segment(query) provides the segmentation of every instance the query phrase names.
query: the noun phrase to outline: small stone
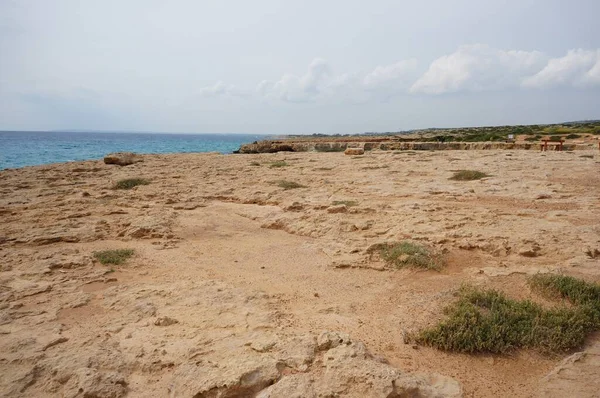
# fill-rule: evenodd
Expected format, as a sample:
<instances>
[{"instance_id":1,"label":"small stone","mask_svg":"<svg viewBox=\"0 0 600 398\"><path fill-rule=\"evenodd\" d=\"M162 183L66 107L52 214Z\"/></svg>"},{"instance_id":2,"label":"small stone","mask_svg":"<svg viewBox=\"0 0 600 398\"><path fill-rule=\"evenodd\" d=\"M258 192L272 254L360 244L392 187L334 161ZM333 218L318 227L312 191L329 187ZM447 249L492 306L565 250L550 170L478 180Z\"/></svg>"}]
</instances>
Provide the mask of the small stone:
<instances>
[{"instance_id":1,"label":"small stone","mask_svg":"<svg viewBox=\"0 0 600 398\"><path fill-rule=\"evenodd\" d=\"M159 326L168 326L179 323L179 321L175 319L166 316L164 317L159 317L154 323L154 325Z\"/></svg>"}]
</instances>

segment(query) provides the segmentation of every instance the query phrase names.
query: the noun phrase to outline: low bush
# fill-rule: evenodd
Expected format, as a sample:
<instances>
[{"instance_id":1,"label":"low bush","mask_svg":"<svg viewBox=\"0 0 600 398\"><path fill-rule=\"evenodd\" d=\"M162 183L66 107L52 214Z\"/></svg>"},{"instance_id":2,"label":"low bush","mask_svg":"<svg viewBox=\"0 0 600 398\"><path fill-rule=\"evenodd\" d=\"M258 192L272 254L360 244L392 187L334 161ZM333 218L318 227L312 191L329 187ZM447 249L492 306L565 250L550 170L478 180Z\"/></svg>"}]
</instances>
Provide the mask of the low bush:
<instances>
[{"instance_id":1,"label":"low bush","mask_svg":"<svg viewBox=\"0 0 600 398\"><path fill-rule=\"evenodd\" d=\"M131 179L126 179L120 180L114 184L114 189L125 189L125 190L134 188L135 187L141 185L147 185L151 182L147 180L142 178L129 178Z\"/></svg>"},{"instance_id":2,"label":"low bush","mask_svg":"<svg viewBox=\"0 0 600 398\"><path fill-rule=\"evenodd\" d=\"M414 337L417 342L444 350L472 353L477 352L503 353L519 348L531 348L545 353L569 351L582 345L586 336L593 331L600 329L600 285L562 275L537 275L528 280L532 289L552 298L560 298L568 301L568 305L560 305L549 309L529 300L516 300L508 298L501 292L491 289L485 290L463 285L458 294L458 300L445 309L447 317L435 326L421 331Z\"/></svg>"},{"instance_id":3,"label":"low bush","mask_svg":"<svg viewBox=\"0 0 600 398\"><path fill-rule=\"evenodd\" d=\"M118 249L114 250L107 250L95 252L94 251L93 255L100 263L104 265L109 264L119 265L123 263L130 257L134 254L134 250L130 249Z\"/></svg>"},{"instance_id":4,"label":"low bush","mask_svg":"<svg viewBox=\"0 0 600 398\"><path fill-rule=\"evenodd\" d=\"M487 177L489 177L489 175L483 172L472 170L460 170L455 172L453 176L449 179L453 180L462 181L467 181L478 180Z\"/></svg>"},{"instance_id":5,"label":"low bush","mask_svg":"<svg viewBox=\"0 0 600 398\"><path fill-rule=\"evenodd\" d=\"M430 270L440 270L443 265L443 262L440 256L434 253L432 249L407 241L395 243L389 243L379 244L372 246L367 250L369 254L377 253L385 262L397 268L416 268Z\"/></svg>"},{"instance_id":6,"label":"low bush","mask_svg":"<svg viewBox=\"0 0 600 398\"><path fill-rule=\"evenodd\" d=\"M283 180L279 180L275 182L277 186L286 190L300 188L305 188L306 186L300 184L295 182Z\"/></svg>"}]
</instances>

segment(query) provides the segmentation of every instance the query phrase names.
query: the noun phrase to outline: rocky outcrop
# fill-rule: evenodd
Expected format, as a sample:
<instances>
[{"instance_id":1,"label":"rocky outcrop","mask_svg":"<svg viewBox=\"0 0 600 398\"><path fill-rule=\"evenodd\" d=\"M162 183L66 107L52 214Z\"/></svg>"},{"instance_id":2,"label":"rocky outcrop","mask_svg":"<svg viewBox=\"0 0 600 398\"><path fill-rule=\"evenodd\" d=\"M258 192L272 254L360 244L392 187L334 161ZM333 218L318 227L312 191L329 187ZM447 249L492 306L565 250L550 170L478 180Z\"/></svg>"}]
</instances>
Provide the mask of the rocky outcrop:
<instances>
[{"instance_id":1,"label":"rocky outcrop","mask_svg":"<svg viewBox=\"0 0 600 398\"><path fill-rule=\"evenodd\" d=\"M380 140L346 141L342 140L330 141L317 141L303 140L295 141L291 139L290 140L272 141L261 141L250 144L246 144L241 146L237 153L249 154L254 153L297 152L308 152L312 151L321 152L342 152L349 148L360 148L366 151L373 150L383 150L387 151L406 150L422 151L437 150L498 150L503 149L540 150L539 143L474 142L421 142L389 140ZM573 144L564 144L563 150L588 149L590 146Z\"/></svg>"},{"instance_id":2,"label":"rocky outcrop","mask_svg":"<svg viewBox=\"0 0 600 398\"><path fill-rule=\"evenodd\" d=\"M121 152L117 153L113 153L109 154L104 157L104 164L115 164L121 166L125 166L129 165L143 161L140 155L134 153L128 152Z\"/></svg>"},{"instance_id":3,"label":"rocky outcrop","mask_svg":"<svg viewBox=\"0 0 600 398\"><path fill-rule=\"evenodd\" d=\"M454 379L435 374L424 375L406 373L396 369L370 354L362 343L352 339L346 334L334 332L324 332L316 338L309 336L300 336L274 341L271 349L253 350L226 363L187 363L179 367L174 374L171 393L176 396L215 397L254 397L258 398L299 397L312 398L333 396L348 397L398 398L403 397L462 397L462 388Z\"/></svg>"},{"instance_id":4,"label":"rocky outcrop","mask_svg":"<svg viewBox=\"0 0 600 398\"><path fill-rule=\"evenodd\" d=\"M344 155L363 155L364 153L364 149L362 148L347 148L344 153L346 154Z\"/></svg>"}]
</instances>

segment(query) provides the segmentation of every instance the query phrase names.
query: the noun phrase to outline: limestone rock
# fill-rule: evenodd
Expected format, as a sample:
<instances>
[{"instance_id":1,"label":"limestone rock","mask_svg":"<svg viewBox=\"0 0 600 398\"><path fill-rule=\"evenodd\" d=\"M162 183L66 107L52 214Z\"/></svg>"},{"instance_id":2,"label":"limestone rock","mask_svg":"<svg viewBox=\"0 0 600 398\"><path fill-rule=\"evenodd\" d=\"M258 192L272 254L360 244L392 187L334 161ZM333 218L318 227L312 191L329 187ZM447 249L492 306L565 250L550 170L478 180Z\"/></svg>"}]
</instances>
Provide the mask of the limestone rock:
<instances>
[{"instance_id":1,"label":"limestone rock","mask_svg":"<svg viewBox=\"0 0 600 398\"><path fill-rule=\"evenodd\" d=\"M598 377L600 370L600 343L596 342L591 346L580 352L575 353L565 359L561 362L547 375L540 382L540 388L538 392L539 397L557 398L560 397L575 397L588 398L597 397L600 390L600 380Z\"/></svg>"},{"instance_id":2,"label":"limestone rock","mask_svg":"<svg viewBox=\"0 0 600 398\"><path fill-rule=\"evenodd\" d=\"M134 153L128 152L120 152L116 153L107 154L104 158L104 164L115 164L121 166L125 166L144 161L140 158L142 157Z\"/></svg>"},{"instance_id":3,"label":"limestone rock","mask_svg":"<svg viewBox=\"0 0 600 398\"><path fill-rule=\"evenodd\" d=\"M344 334L335 332L323 332L318 338L317 346L320 353L318 358L313 362L309 372L301 374L283 375L279 381L259 393L256 398L295 397L371 397L375 398L404 397L462 397L462 389L458 382L450 378L435 374L426 375L410 374L404 373L378 360L368 352L362 343L354 341Z\"/></svg>"},{"instance_id":4,"label":"limestone rock","mask_svg":"<svg viewBox=\"0 0 600 398\"><path fill-rule=\"evenodd\" d=\"M346 205L342 204L341 205L337 205L328 207L327 210L328 213L343 213L347 212L348 209Z\"/></svg>"},{"instance_id":5,"label":"limestone rock","mask_svg":"<svg viewBox=\"0 0 600 398\"><path fill-rule=\"evenodd\" d=\"M364 155L364 149L362 148L346 148L344 152L346 156L347 155Z\"/></svg>"},{"instance_id":6,"label":"limestone rock","mask_svg":"<svg viewBox=\"0 0 600 398\"><path fill-rule=\"evenodd\" d=\"M128 390L127 383L121 374L114 372L101 372L95 369L89 368L80 368L70 378L65 386L64 397L85 397L108 398L119 398L125 396Z\"/></svg>"},{"instance_id":7,"label":"limestone rock","mask_svg":"<svg viewBox=\"0 0 600 398\"><path fill-rule=\"evenodd\" d=\"M172 396L183 397L212 397L216 398L235 397L250 397L279 379L280 375L276 360L270 356L257 354L232 357L231 361L217 364L204 362L185 363L177 368L174 374L170 392Z\"/></svg>"}]
</instances>

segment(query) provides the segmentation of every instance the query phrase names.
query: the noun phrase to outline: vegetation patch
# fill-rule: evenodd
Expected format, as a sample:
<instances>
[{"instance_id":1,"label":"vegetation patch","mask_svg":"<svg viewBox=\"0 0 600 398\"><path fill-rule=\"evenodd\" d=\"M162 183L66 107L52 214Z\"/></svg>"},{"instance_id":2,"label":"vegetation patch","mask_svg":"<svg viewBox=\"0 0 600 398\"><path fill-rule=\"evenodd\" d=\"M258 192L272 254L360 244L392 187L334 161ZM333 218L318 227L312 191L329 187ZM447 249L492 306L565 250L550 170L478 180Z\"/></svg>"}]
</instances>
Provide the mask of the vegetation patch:
<instances>
[{"instance_id":1,"label":"vegetation patch","mask_svg":"<svg viewBox=\"0 0 600 398\"><path fill-rule=\"evenodd\" d=\"M250 166L260 166L260 163L255 161L251 162L250 161Z\"/></svg>"},{"instance_id":2,"label":"vegetation patch","mask_svg":"<svg viewBox=\"0 0 600 398\"><path fill-rule=\"evenodd\" d=\"M429 270L439 270L443 267L443 262L440 256L434 253L430 248L408 241L403 241L396 243L391 243L377 244L370 247L367 251L371 255L376 253L387 263L397 268L413 268Z\"/></svg>"},{"instance_id":3,"label":"vegetation patch","mask_svg":"<svg viewBox=\"0 0 600 398\"><path fill-rule=\"evenodd\" d=\"M146 185L150 184L150 181L146 179L142 178L129 178L131 179L126 179L120 180L114 184L114 189L123 189L128 190L140 185Z\"/></svg>"},{"instance_id":4,"label":"vegetation patch","mask_svg":"<svg viewBox=\"0 0 600 398\"><path fill-rule=\"evenodd\" d=\"M130 257L134 254L134 249L117 249L115 250L107 250L95 252L94 251L93 255L100 263L104 265L109 264L119 265L123 263Z\"/></svg>"},{"instance_id":5,"label":"vegetation patch","mask_svg":"<svg viewBox=\"0 0 600 398\"><path fill-rule=\"evenodd\" d=\"M286 190L300 188L305 188L306 186L300 184L295 182L283 180L279 180L275 182L277 186Z\"/></svg>"},{"instance_id":6,"label":"vegetation patch","mask_svg":"<svg viewBox=\"0 0 600 398\"><path fill-rule=\"evenodd\" d=\"M538 141L542 139L542 135L537 134L537 135L532 136L528 137L527 136L524 140L529 142Z\"/></svg>"},{"instance_id":7,"label":"vegetation patch","mask_svg":"<svg viewBox=\"0 0 600 398\"><path fill-rule=\"evenodd\" d=\"M474 170L459 170L454 173L454 175L449 179L453 180L462 181L467 181L478 180L487 177L491 176L483 172Z\"/></svg>"},{"instance_id":8,"label":"vegetation patch","mask_svg":"<svg viewBox=\"0 0 600 398\"><path fill-rule=\"evenodd\" d=\"M333 201L332 204L333 206L342 205L346 205L347 207L351 207L359 205L357 201L349 200L341 200L339 201Z\"/></svg>"},{"instance_id":9,"label":"vegetation patch","mask_svg":"<svg viewBox=\"0 0 600 398\"><path fill-rule=\"evenodd\" d=\"M544 353L565 352L582 345L586 336L593 331L600 329L600 285L586 282L572 277L557 275L537 275L528 280L532 289L552 298L560 298L568 301L549 309L529 300L516 300L508 298L501 292L491 289L481 289L463 285L457 294L458 300L445 309L447 317L435 326L421 331L414 337L417 342L444 350L470 353L479 352L503 353L520 348L532 348Z\"/></svg>"},{"instance_id":10,"label":"vegetation patch","mask_svg":"<svg viewBox=\"0 0 600 398\"><path fill-rule=\"evenodd\" d=\"M130 189L139 185L146 185L150 184L150 181L149 181L144 178L125 178L127 179L117 181L114 187L114 189Z\"/></svg>"},{"instance_id":11,"label":"vegetation patch","mask_svg":"<svg viewBox=\"0 0 600 398\"><path fill-rule=\"evenodd\" d=\"M277 168L286 167L290 165L284 161L275 161L270 163L270 168Z\"/></svg>"}]
</instances>

